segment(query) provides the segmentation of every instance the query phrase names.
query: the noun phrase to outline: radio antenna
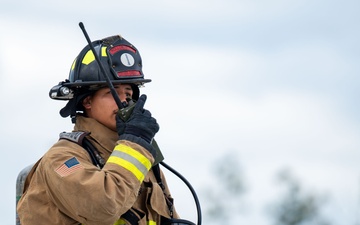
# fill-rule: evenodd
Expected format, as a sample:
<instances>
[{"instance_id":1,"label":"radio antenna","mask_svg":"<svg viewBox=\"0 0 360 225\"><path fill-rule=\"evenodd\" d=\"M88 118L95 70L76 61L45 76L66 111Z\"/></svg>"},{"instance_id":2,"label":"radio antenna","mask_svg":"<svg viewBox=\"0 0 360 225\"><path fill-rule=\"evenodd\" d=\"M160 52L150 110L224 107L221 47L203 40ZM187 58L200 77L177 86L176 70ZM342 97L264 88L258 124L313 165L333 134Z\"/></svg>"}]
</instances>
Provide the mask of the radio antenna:
<instances>
[{"instance_id":1,"label":"radio antenna","mask_svg":"<svg viewBox=\"0 0 360 225\"><path fill-rule=\"evenodd\" d=\"M110 80L109 76L105 70L100 60L98 55L96 53L92 43L86 31L83 23L81 22L80 21L79 25L92 51L104 77L110 89L112 95L119 109L123 109L124 107L113 85Z\"/></svg>"}]
</instances>

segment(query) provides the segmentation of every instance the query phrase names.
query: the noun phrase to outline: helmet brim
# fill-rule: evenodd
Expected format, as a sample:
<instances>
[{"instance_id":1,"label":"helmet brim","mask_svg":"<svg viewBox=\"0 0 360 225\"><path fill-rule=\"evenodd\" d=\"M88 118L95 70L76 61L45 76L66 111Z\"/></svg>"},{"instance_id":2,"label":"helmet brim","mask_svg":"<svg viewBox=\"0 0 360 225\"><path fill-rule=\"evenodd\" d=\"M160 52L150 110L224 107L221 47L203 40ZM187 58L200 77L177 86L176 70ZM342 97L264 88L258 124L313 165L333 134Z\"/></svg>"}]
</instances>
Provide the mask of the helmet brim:
<instances>
[{"instance_id":1,"label":"helmet brim","mask_svg":"<svg viewBox=\"0 0 360 225\"><path fill-rule=\"evenodd\" d=\"M75 88L73 87L80 88L84 88L94 86L108 86L107 82L105 81L74 81L76 82L68 83L64 82L63 85L64 86L71 88ZM131 79L127 80L123 79L124 80L111 80L111 83L114 84L130 84L143 85L143 84L151 82L151 79Z\"/></svg>"}]
</instances>

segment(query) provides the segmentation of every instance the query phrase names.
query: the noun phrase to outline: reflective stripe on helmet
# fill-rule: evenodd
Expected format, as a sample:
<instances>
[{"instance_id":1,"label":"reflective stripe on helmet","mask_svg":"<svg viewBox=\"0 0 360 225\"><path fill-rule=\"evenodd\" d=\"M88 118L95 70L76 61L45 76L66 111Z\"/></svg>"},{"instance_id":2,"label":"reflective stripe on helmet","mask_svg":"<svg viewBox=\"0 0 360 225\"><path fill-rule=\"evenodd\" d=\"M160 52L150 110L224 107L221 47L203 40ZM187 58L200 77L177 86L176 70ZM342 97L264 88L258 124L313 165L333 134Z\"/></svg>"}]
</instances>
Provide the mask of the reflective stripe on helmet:
<instances>
[{"instance_id":1,"label":"reflective stripe on helmet","mask_svg":"<svg viewBox=\"0 0 360 225\"><path fill-rule=\"evenodd\" d=\"M107 50L106 52L107 47L102 47L101 50L101 56L103 57L107 57Z\"/></svg>"},{"instance_id":2,"label":"reflective stripe on helmet","mask_svg":"<svg viewBox=\"0 0 360 225\"><path fill-rule=\"evenodd\" d=\"M74 70L77 59L75 59L72 64L71 66L71 70Z\"/></svg>"},{"instance_id":3,"label":"reflective stripe on helmet","mask_svg":"<svg viewBox=\"0 0 360 225\"><path fill-rule=\"evenodd\" d=\"M128 170L129 171L141 182L143 181L147 173L150 169L151 167L151 163L149 159L148 159L143 155L139 152L130 147L123 144L118 144L115 148L108 160L107 163L113 163L118 165Z\"/></svg>"},{"instance_id":4,"label":"reflective stripe on helmet","mask_svg":"<svg viewBox=\"0 0 360 225\"><path fill-rule=\"evenodd\" d=\"M92 51L93 50L89 50L85 55L82 61L82 64L88 65L95 60L95 57ZM107 57L106 48L107 47L102 47L101 50L101 56L103 57Z\"/></svg>"},{"instance_id":5,"label":"reflective stripe on helmet","mask_svg":"<svg viewBox=\"0 0 360 225\"><path fill-rule=\"evenodd\" d=\"M125 50L130 51L134 53L136 53L136 50L128 46L124 45L118 45L120 46L116 46L112 48L109 51L111 55L112 53L112 55L118 52L119 51L123 51Z\"/></svg>"}]
</instances>

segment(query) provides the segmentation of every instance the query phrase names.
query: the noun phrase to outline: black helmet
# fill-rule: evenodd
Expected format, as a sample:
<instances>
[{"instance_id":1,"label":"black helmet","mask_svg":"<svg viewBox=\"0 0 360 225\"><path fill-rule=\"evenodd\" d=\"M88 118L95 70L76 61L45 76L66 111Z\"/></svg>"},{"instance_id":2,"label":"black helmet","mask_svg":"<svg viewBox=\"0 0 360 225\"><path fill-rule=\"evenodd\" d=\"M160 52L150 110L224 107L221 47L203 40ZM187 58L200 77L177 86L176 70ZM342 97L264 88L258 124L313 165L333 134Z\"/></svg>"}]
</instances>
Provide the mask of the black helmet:
<instances>
[{"instance_id":1,"label":"black helmet","mask_svg":"<svg viewBox=\"0 0 360 225\"><path fill-rule=\"evenodd\" d=\"M50 98L57 100L69 100L66 106L60 110L61 117L66 117L70 115L73 119L76 116L76 111L83 111L81 101L87 96L93 93L99 89L107 86L106 80L101 70L89 45L87 45L75 59L70 69L69 78L55 86L50 90L49 94ZM145 83L151 82L151 79L144 79L144 75L142 71L142 61L138 50L130 43L119 35L117 35L92 42L93 47L109 77L112 83L115 84L124 83L131 84L133 91L133 99L137 100L139 96L139 86L141 86Z\"/></svg>"}]
</instances>

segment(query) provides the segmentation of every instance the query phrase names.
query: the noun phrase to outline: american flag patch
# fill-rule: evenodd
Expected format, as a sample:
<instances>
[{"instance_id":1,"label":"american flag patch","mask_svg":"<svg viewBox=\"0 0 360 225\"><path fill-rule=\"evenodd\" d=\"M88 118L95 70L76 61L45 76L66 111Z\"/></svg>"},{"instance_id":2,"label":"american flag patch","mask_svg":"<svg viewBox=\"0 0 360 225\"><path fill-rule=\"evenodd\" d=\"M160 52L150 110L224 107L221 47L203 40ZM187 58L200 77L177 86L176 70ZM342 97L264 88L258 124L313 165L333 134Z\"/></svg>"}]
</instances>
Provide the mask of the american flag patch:
<instances>
[{"instance_id":1,"label":"american flag patch","mask_svg":"<svg viewBox=\"0 0 360 225\"><path fill-rule=\"evenodd\" d=\"M80 164L80 162L75 158L77 157L73 157L65 162L59 167L54 171L59 174L62 178L63 177L67 176L82 168L84 167Z\"/></svg>"}]
</instances>

